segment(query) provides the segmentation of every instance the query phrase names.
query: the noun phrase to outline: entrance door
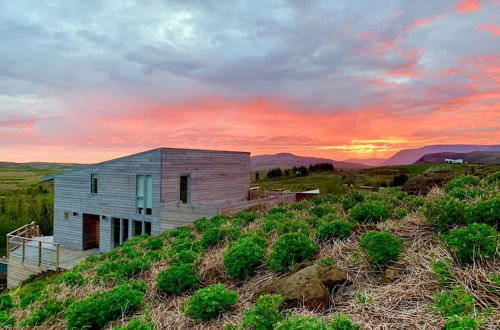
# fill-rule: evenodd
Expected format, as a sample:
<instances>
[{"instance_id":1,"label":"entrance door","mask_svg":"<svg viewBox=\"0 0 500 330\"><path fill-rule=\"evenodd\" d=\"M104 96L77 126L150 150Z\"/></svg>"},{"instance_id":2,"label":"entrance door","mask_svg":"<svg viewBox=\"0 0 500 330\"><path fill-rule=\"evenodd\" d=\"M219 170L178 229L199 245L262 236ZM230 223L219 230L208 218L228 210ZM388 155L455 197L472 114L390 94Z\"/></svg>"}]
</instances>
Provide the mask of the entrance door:
<instances>
[{"instance_id":1,"label":"entrance door","mask_svg":"<svg viewBox=\"0 0 500 330\"><path fill-rule=\"evenodd\" d=\"M83 214L83 249L99 248L99 223L100 219L99 215L87 214Z\"/></svg>"}]
</instances>

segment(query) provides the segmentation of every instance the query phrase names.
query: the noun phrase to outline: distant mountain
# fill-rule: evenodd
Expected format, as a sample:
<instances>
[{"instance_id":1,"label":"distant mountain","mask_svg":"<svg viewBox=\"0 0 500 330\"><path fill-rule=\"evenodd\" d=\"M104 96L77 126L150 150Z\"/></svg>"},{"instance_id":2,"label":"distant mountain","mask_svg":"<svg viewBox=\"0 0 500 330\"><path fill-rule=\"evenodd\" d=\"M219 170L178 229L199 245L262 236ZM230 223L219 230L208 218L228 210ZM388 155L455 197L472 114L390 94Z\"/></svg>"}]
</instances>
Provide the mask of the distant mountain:
<instances>
[{"instance_id":1,"label":"distant mountain","mask_svg":"<svg viewBox=\"0 0 500 330\"><path fill-rule=\"evenodd\" d=\"M468 153L456 153L448 152L427 154L418 159L415 163L425 163L444 162L445 158L452 159L462 159L466 162L472 163L491 164L500 164L500 152L488 151L475 151Z\"/></svg>"},{"instance_id":2,"label":"distant mountain","mask_svg":"<svg viewBox=\"0 0 500 330\"><path fill-rule=\"evenodd\" d=\"M376 158L360 159L356 159L352 158L354 159L346 159L342 161L344 162L355 163L370 166L378 166L382 164L386 159L384 158Z\"/></svg>"},{"instance_id":3,"label":"distant mountain","mask_svg":"<svg viewBox=\"0 0 500 330\"><path fill-rule=\"evenodd\" d=\"M288 168L295 166L307 166L325 162L332 163L336 169L358 169L370 167L362 164L346 162L336 161L331 159L312 157L307 157L299 156L289 153L279 153L272 155L259 155L251 157L251 165L253 170L261 170L275 167Z\"/></svg>"},{"instance_id":4,"label":"distant mountain","mask_svg":"<svg viewBox=\"0 0 500 330\"><path fill-rule=\"evenodd\" d=\"M458 153L467 153L477 151L500 151L500 145L460 145L435 145L425 146L421 148L415 149L410 149L402 150L398 152L394 155L382 163L381 165L405 165L415 163L419 159L426 154L447 152Z\"/></svg>"}]
</instances>

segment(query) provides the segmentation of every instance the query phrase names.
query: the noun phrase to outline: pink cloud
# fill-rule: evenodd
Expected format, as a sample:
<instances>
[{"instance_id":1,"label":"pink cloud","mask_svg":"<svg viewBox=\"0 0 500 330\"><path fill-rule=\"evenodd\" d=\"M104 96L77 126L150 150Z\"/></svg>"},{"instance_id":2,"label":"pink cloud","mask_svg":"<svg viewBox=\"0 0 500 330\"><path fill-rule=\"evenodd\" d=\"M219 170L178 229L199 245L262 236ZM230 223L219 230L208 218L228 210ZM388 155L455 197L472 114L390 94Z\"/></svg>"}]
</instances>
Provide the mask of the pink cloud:
<instances>
[{"instance_id":1,"label":"pink cloud","mask_svg":"<svg viewBox=\"0 0 500 330\"><path fill-rule=\"evenodd\" d=\"M460 12L463 13L480 10L481 7L480 0L462 0L454 4L455 9Z\"/></svg>"},{"instance_id":2,"label":"pink cloud","mask_svg":"<svg viewBox=\"0 0 500 330\"><path fill-rule=\"evenodd\" d=\"M484 23L477 26L475 28L489 33L493 35L500 35L500 25L488 22L489 23Z\"/></svg>"},{"instance_id":3,"label":"pink cloud","mask_svg":"<svg viewBox=\"0 0 500 330\"><path fill-rule=\"evenodd\" d=\"M420 26L433 23L438 21L444 17L444 15L439 15L439 16L427 18L425 18L414 21L414 23L404 29L406 30L404 31L408 32Z\"/></svg>"}]
</instances>

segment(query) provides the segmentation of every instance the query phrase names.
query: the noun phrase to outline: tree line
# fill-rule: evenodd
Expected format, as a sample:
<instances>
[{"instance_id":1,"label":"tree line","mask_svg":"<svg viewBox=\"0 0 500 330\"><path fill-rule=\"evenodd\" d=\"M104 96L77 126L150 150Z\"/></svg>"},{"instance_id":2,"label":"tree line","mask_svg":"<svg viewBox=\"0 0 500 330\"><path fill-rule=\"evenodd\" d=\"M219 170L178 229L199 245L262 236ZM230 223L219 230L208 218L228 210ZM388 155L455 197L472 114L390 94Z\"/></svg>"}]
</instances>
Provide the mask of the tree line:
<instances>
[{"instance_id":1,"label":"tree line","mask_svg":"<svg viewBox=\"0 0 500 330\"><path fill-rule=\"evenodd\" d=\"M280 167L272 168L268 170L266 176L269 178L275 178L285 176L303 177L309 175L309 173L321 171L335 171L334 165L331 163L317 163L319 164L309 165L309 167L303 166L295 166L291 168L285 169L281 169ZM258 171L256 175L256 180L260 179L260 175Z\"/></svg>"}]
</instances>

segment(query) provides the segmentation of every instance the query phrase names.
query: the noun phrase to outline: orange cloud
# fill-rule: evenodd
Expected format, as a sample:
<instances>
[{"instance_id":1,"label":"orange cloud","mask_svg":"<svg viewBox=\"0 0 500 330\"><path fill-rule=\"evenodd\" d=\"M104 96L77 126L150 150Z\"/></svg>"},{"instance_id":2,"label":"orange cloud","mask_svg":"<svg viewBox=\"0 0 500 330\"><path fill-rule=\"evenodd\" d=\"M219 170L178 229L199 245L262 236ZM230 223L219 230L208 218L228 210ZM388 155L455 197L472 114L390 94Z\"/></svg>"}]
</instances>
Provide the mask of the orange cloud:
<instances>
[{"instance_id":1,"label":"orange cloud","mask_svg":"<svg viewBox=\"0 0 500 330\"><path fill-rule=\"evenodd\" d=\"M477 26L476 25L476 29L482 30L491 34L496 35L500 35L500 25L494 24L495 23L491 23L487 22L489 23L484 23Z\"/></svg>"},{"instance_id":2,"label":"orange cloud","mask_svg":"<svg viewBox=\"0 0 500 330\"><path fill-rule=\"evenodd\" d=\"M472 11L476 11L480 10L481 7L480 0L462 0L454 4L455 9L460 12L464 13Z\"/></svg>"}]
</instances>

